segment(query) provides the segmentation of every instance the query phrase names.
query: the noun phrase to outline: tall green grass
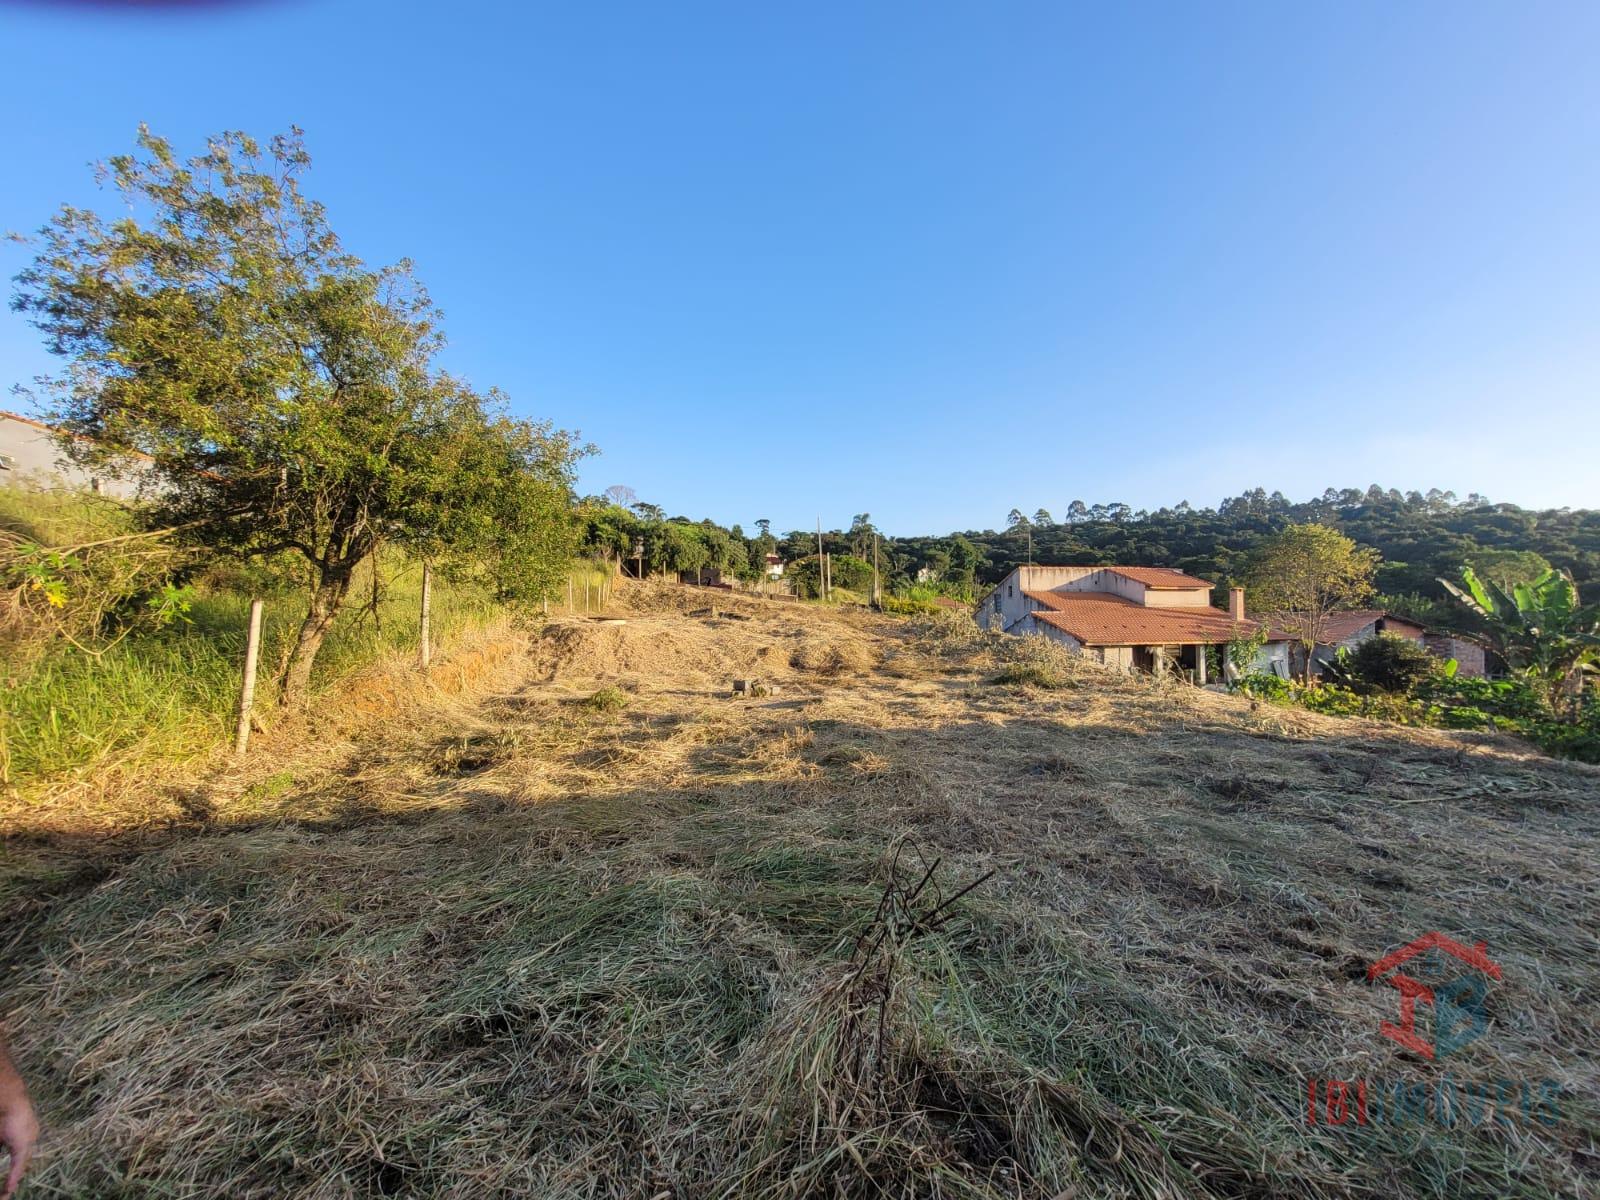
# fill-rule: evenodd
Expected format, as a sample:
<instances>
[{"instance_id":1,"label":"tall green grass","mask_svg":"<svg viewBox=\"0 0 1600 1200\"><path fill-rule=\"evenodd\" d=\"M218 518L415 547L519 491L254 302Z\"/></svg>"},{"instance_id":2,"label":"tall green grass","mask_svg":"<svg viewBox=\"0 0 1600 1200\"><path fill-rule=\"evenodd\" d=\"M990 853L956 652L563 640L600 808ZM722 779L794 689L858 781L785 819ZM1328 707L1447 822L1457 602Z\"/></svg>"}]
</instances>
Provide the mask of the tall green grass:
<instances>
[{"instance_id":1,"label":"tall green grass","mask_svg":"<svg viewBox=\"0 0 1600 1200\"><path fill-rule=\"evenodd\" d=\"M153 759L201 752L227 738L238 695L250 595L220 589L202 589L185 621L160 631L134 635L95 655L64 644L52 648L0 693L0 786L21 788L66 773L90 768L112 756L133 753ZM384 583L376 609L370 603L373 567L364 568L317 661L312 688L321 689L358 667L395 652L416 651L421 569L386 561L375 567ZM276 692L274 674L305 613L306 600L301 592L284 590L266 593L258 702L270 704ZM484 594L436 579L432 598L432 626L435 645L491 617L498 609Z\"/></svg>"}]
</instances>

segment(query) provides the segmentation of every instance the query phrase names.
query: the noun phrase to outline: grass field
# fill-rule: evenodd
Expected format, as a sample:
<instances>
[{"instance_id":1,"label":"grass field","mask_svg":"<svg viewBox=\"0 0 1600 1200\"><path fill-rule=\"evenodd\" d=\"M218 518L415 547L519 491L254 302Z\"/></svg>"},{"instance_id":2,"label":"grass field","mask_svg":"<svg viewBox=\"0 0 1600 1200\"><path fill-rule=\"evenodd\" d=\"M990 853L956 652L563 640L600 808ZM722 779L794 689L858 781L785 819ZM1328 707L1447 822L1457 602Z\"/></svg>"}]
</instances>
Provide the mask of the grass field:
<instances>
[{"instance_id":1,"label":"grass field","mask_svg":"<svg viewBox=\"0 0 1600 1200\"><path fill-rule=\"evenodd\" d=\"M0 712L0 788L32 797L117 765L125 772L171 759L207 755L232 734L250 599L257 594L266 600L258 703L270 715L276 669L306 612L305 592L270 582L251 587L240 571L202 577L186 619L158 632L133 636L95 655L63 644L17 671L0 670L5 703ZM350 600L319 656L313 687L325 691L364 666L417 654L421 566L387 554L359 569ZM49 546L123 533L129 526L121 506L81 493L0 487L0 529L14 529ZM435 644L446 644L463 633L495 623L503 614L481 591L439 578L434 583L431 621ZM605 572L578 566L571 573L570 586L550 598L555 611L598 609Z\"/></svg>"},{"instance_id":2,"label":"grass field","mask_svg":"<svg viewBox=\"0 0 1600 1200\"><path fill-rule=\"evenodd\" d=\"M1031 643L811 606L726 600L699 617L675 589L632 589L622 625L562 617L506 642L448 694L373 677L339 704L392 696L332 736L272 741L250 765L166 770L82 837L72 807L14 806L3 814L12 863L53 863L49 885L7 892L6 1015L47 1125L31 1194L60 1197L910 1197L1575 1196L1596 1194L1599 769L1537 757L1510 741L1337 720L1101 671ZM1490 1029L1444 1065L1413 1057L1377 1032L1398 994L1363 974L1381 954L1430 929L1485 943L1505 974L1489 995ZM1523 1119L1510 1101L1482 1124L1306 1125L1308 1078L1441 1081L1464 1087L1527 1078L1560 1088L1555 1123ZM764 679L776 693L732 700L734 677Z\"/></svg>"}]
</instances>

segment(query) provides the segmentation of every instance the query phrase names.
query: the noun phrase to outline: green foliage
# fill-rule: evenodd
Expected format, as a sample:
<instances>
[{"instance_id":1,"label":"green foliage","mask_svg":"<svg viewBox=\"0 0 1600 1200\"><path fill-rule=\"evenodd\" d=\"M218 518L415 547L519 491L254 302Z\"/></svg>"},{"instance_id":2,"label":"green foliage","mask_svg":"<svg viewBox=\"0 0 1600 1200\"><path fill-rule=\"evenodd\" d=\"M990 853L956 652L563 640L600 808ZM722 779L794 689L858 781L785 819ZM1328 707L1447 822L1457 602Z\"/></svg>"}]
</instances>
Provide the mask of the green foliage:
<instances>
[{"instance_id":1,"label":"green foliage","mask_svg":"<svg viewBox=\"0 0 1600 1200\"><path fill-rule=\"evenodd\" d=\"M1436 671L1417 685L1415 696L1379 692L1364 694L1334 683L1310 688L1273 676L1256 674L1243 678L1234 687L1260 700L1301 707L1327 715L1361 717L1414 726L1506 732L1521 737L1550 754L1600 763L1600 701L1592 689L1585 693L1568 722L1553 719L1540 692L1525 679L1486 680Z\"/></svg>"},{"instance_id":2,"label":"green foliage","mask_svg":"<svg viewBox=\"0 0 1600 1200\"><path fill-rule=\"evenodd\" d=\"M1323 524L1309 523L1287 527L1263 541L1250 555L1245 574L1255 611L1275 613L1284 627L1297 635L1309 663L1312 649L1325 641L1324 631L1330 612L1357 605L1371 595L1378 556L1371 548L1359 546L1354 540Z\"/></svg>"},{"instance_id":3,"label":"green foliage","mask_svg":"<svg viewBox=\"0 0 1600 1200\"><path fill-rule=\"evenodd\" d=\"M571 552L570 480L579 448L566 433L507 417L497 395L480 396L433 365L442 340L436 311L405 263L373 270L342 248L320 207L299 190L309 160L296 130L264 147L242 133L220 134L199 157L181 162L167 142L142 129L136 154L114 157L104 169L125 210L115 218L67 206L39 233L37 257L19 276L14 306L32 320L67 365L47 386L67 453L99 474L116 475L129 449L148 454L152 480L148 522L214 554L298 557L311 582L308 610L283 672L280 695L288 703L303 697L317 652L347 599L354 573L382 544L434 559L456 576L480 575L505 597L527 597L548 586Z\"/></svg>"},{"instance_id":4,"label":"green foliage","mask_svg":"<svg viewBox=\"0 0 1600 1200\"><path fill-rule=\"evenodd\" d=\"M1257 657L1266 644L1269 630L1263 622L1251 628L1239 625L1234 629L1223 651L1228 664L1241 674L1249 673Z\"/></svg>"},{"instance_id":5,"label":"green foliage","mask_svg":"<svg viewBox=\"0 0 1600 1200\"><path fill-rule=\"evenodd\" d=\"M117 502L92 494L5 487L0 488L0 663L0 679L14 676L59 640L96 652L139 629L159 628L185 619L194 595L180 577L189 557L164 537L138 531L135 514Z\"/></svg>"},{"instance_id":6,"label":"green foliage","mask_svg":"<svg viewBox=\"0 0 1600 1200\"><path fill-rule=\"evenodd\" d=\"M903 615L936 615L944 610L932 600L908 596L885 595L881 602L883 611Z\"/></svg>"},{"instance_id":7,"label":"green foliage","mask_svg":"<svg viewBox=\"0 0 1600 1200\"><path fill-rule=\"evenodd\" d=\"M203 753L224 742L231 731L250 597L260 590L233 591L225 576L196 579L187 619L160 629L144 629L89 656L65 644L50 647L17 672L6 686L0 712L0 787L28 788L66 772L95 768L109 761L141 761ZM335 622L310 682L313 696L358 667L395 653L415 658L420 570L393 552L381 552L358 571L354 591L371 597L374 570L383 578L375 607L348 605ZM442 640L492 619L497 607L480 589L439 579L432 590L432 621L435 637ZM267 592L262 647L263 665L282 659L294 645L303 605L294 591ZM274 683L263 678L261 699L271 699Z\"/></svg>"},{"instance_id":8,"label":"green foliage","mask_svg":"<svg viewBox=\"0 0 1600 1200\"><path fill-rule=\"evenodd\" d=\"M1441 671L1441 662L1417 640L1386 633L1361 641L1354 650L1340 652L1330 671L1357 694L1387 693L1405 695L1411 694L1418 686Z\"/></svg>"},{"instance_id":9,"label":"green foliage","mask_svg":"<svg viewBox=\"0 0 1600 1200\"><path fill-rule=\"evenodd\" d=\"M1470 566L1462 571L1462 586L1441 578L1444 588L1484 621L1497 651L1514 671L1521 673L1539 690L1552 712L1558 712L1580 693L1584 673L1600 660L1600 605L1581 606L1574 582L1562 573L1551 569L1532 580L1507 587L1479 577Z\"/></svg>"},{"instance_id":10,"label":"green foliage","mask_svg":"<svg viewBox=\"0 0 1600 1200\"><path fill-rule=\"evenodd\" d=\"M828 563L831 585L834 589L852 592L864 592L870 589L872 574L871 563L847 554L831 554ZM787 577L803 596L816 599L821 596L820 570L817 558L813 556L790 564L786 572Z\"/></svg>"},{"instance_id":11,"label":"green foliage","mask_svg":"<svg viewBox=\"0 0 1600 1200\"><path fill-rule=\"evenodd\" d=\"M630 698L627 693L618 687L610 686L598 690L584 701L584 706L598 713L612 713L622 710L629 704Z\"/></svg>"}]
</instances>

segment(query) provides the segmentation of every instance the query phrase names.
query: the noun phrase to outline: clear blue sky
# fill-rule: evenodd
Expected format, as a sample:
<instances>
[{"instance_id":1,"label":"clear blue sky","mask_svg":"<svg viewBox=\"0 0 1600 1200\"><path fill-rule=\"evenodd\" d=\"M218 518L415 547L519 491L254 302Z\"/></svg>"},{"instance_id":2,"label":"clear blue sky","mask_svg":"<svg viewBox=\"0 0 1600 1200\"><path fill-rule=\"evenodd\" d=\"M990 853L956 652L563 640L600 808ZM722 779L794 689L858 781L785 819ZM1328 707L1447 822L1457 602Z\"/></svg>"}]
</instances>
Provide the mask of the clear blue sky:
<instances>
[{"instance_id":1,"label":"clear blue sky","mask_svg":"<svg viewBox=\"0 0 1600 1200\"><path fill-rule=\"evenodd\" d=\"M1208 504L1257 484L1300 499L1327 486L1442 487L1535 505L1600 505L1600 4L1304 4L648 3L633 5L302 0L176 9L0 3L5 102L0 228L32 231L63 201L97 202L86 162L129 148L139 120L193 150L210 130L305 128L315 164L310 185L351 247L375 263L409 255L448 316L450 368L510 393L518 410L577 428L604 451L583 470L585 491L625 482L672 513L798 528L868 510L891 533L1000 525L1013 505L1061 512L1070 500ZM0 384L30 378L50 363L31 328L0 314ZM26 254L5 246L0 269L14 275Z\"/></svg>"}]
</instances>

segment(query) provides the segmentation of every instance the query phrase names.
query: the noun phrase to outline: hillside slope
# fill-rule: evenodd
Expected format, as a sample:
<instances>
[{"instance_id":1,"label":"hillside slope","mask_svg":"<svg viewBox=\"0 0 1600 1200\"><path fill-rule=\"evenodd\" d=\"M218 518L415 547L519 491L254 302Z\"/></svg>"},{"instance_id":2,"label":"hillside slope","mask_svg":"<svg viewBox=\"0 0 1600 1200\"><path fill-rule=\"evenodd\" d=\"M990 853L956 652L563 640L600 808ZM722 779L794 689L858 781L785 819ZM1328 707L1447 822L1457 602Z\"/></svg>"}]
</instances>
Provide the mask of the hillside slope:
<instances>
[{"instance_id":1,"label":"hillside slope","mask_svg":"<svg viewBox=\"0 0 1600 1200\"><path fill-rule=\"evenodd\" d=\"M694 616L670 593L638 600L624 624L553 620L474 691L423 705L324 750L152 789L144 828L78 842L59 814L8 812L6 832L67 859L54 889L13 912L5 1017L37 1086L47 1125L35 1196L1075 1196L1591 1195L1597 1123L1598 769L1540 759L1509 743L1337 721L1099 671L1041 648L946 627L744 601ZM1399 993L1365 978L1367 963L1430 929L1485 944L1505 975L1488 993L1489 1030L1442 1064L1414 1058L1378 1033ZM1551 1125L1504 1107L1475 1129L1423 1123L1306 1126L1307 1079L1441 1080L1462 1085L1527 1080L1559 1087ZM778 693L734 700L729 681L754 675Z\"/></svg>"}]
</instances>

